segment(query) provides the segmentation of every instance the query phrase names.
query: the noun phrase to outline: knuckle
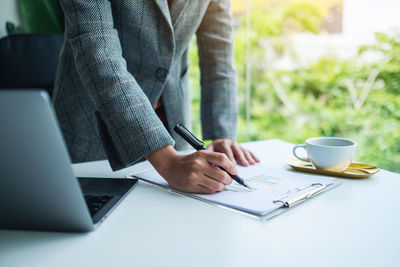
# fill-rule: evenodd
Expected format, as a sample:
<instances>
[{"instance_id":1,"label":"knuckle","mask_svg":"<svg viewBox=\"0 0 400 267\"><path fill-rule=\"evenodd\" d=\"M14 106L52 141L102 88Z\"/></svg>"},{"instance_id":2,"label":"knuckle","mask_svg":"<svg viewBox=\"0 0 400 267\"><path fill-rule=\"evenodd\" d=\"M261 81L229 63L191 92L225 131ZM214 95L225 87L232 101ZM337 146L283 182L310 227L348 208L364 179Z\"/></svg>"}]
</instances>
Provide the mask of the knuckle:
<instances>
[{"instance_id":1,"label":"knuckle","mask_svg":"<svg viewBox=\"0 0 400 267\"><path fill-rule=\"evenodd\" d=\"M226 168L231 169L235 168L234 167L234 163L225 155L223 161L224 164Z\"/></svg>"},{"instance_id":2,"label":"knuckle","mask_svg":"<svg viewBox=\"0 0 400 267\"><path fill-rule=\"evenodd\" d=\"M193 184L196 178L195 179L196 175L196 171L195 170L192 170L188 171L187 175L187 179L182 179L185 181L186 181L187 184Z\"/></svg>"},{"instance_id":3,"label":"knuckle","mask_svg":"<svg viewBox=\"0 0 400 267\"><path fill-rule=\"evenodd\" d=\"M193 160L193 166L191 167L198 167L202 165L202 159L201 158L197 158Z\"/></svg>"},{"instance_id":4,"label":"knuckle","mask_svg":"<svg viewBox=\"0 0 400 267\"><path fill-rule=\"evenodd\" d=\"M217 157L218 160L222 162L226 160L227 158L227 156L225 154L221 153L219 153Z\"/></svg>"},{"instance_id":5,"label":"knuckle","mask_svg":"<svg viewBox=\"0 0 400 267\"><path fill-rule=\"evenodd\" d=\"M222 145L224 147L222 148L229 149L230 145L229 143L225 141Z\"/></svg>"},{"instance_id":6,"label":"knuckle","mask_svg":"<svg viewBox=\"0 0 400 267\"><path fill-rule=\"evenodd\" d=\"M200 150L196 153L201 157L203 157L207 155L208 151L206 150Z\"/></svg>"},{"instance_id":7,"label":"knuckle","mask_svg":"<svg viewBox=\"0 0 400 267\"><path fill-rule=\"evenodd\" d=\"M226 174L222 171L221 170L217 170L214 176L215 179L220 182L224 182L226 178L225 176Z\"/></svg>"},{"instance_id":8,"label":"knuckle","mask_svg":"<svg viewBox=\"0 0 400 267\"><path fill-rule=\"evenodd\" d=\"M194 156L193 155L193 160L199 159L203 157L202 152L200 151L198 151L193 154Z\"/></svg>"}]
</instances>

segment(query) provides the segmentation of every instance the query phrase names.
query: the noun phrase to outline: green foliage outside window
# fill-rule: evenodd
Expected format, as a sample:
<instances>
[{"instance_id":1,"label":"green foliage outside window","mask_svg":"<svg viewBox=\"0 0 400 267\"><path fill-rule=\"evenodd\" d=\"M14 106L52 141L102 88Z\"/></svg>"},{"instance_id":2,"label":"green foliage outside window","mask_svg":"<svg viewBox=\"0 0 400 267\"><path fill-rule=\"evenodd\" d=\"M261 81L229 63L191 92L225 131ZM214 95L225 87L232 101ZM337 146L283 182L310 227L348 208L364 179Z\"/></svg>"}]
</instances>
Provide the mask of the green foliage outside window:
<instances>
[{"instance_id":1,"label":"green foliage outside window","mask_svg":"<svg viewBox=\"0 0 400 267\"><path fill-rule=\"evenodd\" d=\"M235 38L236 67L238 72L239 108L238 142L277 138L296 143L303 143L306 138L317 136L340 136L354 139L359 143L355 160L372 164L396 172L400 172L400 33L394 34L376 33L376 44L360 47L358 56L345 60L334 57L322 58L307 67L301 67L293 71L283 70L272 70L259 62L268 52L260 42L262 38L272 40L274 52L280 54L285 48L285 41L290 40L290 30L296 27L308 32L316 32L320 17L310 5L291 6L280 14L268 14L259 10L251 14L252 28L250 33L251 55L251 116L250 129L246 128L245 115L246 105L245 101L246 37L246 28L244 24L236 29ZM197 51L194 43L190 51L193 118L193 127L196 133L200 134L200 120L199 115L200 93ZM369 50L380 54L383 59L378 62L367 62L362 58ZM246 139L248 133L251 140Z\"/></svg>"},{"instance_id":2,"label":"green foliage outside window","mask_svg":"<svg viewBox=\"0 0 400 267\"><path fill-rule=\"evenodd\" d=\"M32 34L39 33L62 33L64 30L64 18L62 10L60 4L58 0L18 0L18 5L21 18L23 26L16 26L11 22L7 22L6 27L8 35L26 33Z\"/></svg>"}]
</instances>

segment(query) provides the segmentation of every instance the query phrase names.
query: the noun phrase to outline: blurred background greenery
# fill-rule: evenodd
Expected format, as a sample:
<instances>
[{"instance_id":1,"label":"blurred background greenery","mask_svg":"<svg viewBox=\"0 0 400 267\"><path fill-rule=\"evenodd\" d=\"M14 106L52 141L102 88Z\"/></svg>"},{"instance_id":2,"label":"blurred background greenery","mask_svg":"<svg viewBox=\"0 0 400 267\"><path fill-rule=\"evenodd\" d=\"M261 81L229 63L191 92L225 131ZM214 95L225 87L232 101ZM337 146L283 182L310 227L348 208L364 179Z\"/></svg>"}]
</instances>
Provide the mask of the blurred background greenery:
<instances>
[{"instance_id":1,"label":"blurred background greenery","mask_svg":"<svg viewBox=\"0 0 400 267\"><path fill-rule=\"evenodd\" d=\"M241 142L277 138L296 143L304 143L305 139L316 136L337 136L355 139L358 144L356 160L372 164L396 172L400 172L400 32L383 33L378 31L375 35L375 41L366 45L359 45L355 54L345 58L331 54L292 68L281 68L272 64L282 56L289 53L292 61L296 61L297 56L294 48L297 44L293 41L295 33L306 32L315 35L322 34L327 31L341 31L341 25L323 26L328 4L339 0L327 1L324 6L316 4L324 1L275 1L265 9L255 8L256 0L250 12L236 15L235 47L236 65L238 74L239 108L238 141ZM192 100L192 122L195 133L201 134L199 111L200 107L200 94L198 61L196 44L194 40L190 52L190 69ZM251 65L250 81L250 122L246 124L246 63ZM245 7L242 1L234 1L233 10L239 11ZM247 37L251 48L250 58L246 58ZM246 28L246 14L251 20L251 28ZM259 3L265 7L265 3Z\"/></svg>"}]
</instances>

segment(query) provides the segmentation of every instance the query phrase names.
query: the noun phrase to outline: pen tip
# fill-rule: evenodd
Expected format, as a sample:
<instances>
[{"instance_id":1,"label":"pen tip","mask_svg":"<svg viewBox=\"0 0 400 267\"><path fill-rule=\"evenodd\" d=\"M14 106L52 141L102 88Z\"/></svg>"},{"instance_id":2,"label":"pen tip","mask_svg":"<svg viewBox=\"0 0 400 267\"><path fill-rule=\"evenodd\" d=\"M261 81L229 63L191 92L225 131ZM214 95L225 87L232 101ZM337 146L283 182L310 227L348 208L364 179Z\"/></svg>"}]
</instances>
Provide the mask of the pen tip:
<instances>
[{"instance_id":1,"label":"pen tip","mask_svg":"<svg viewBox=\"0 0 400 267\"><path fill-rule=\"evenodd\" d=\"M251 188L244 182L243 181L243 186L247 187L245 188Z\"/></svg>"}]
</instances>

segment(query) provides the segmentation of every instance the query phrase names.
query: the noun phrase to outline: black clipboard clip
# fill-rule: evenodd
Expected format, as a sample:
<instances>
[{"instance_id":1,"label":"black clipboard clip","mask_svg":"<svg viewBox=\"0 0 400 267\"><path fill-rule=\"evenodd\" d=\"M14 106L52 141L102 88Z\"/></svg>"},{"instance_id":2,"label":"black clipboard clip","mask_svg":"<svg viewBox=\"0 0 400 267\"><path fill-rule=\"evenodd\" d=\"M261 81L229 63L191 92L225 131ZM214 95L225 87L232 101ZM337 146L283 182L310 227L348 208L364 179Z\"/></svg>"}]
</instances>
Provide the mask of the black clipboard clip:
<instances>
[{"instance_id":1,"label":"black clipboard clip","mask_svg":"<svg viewBox=\"0 0 400 267\"><path fill-rule=\"evenodd\" d=\"M275 203L282 203L283 207L287 207L288 208L297 204L312 197L320 192L326 188L326 186L320 183L315 183L308 186L301 188L296 188L292 190L288 193L280 197L275 200L272 201Z\"/></svg>"}]
</instances>

